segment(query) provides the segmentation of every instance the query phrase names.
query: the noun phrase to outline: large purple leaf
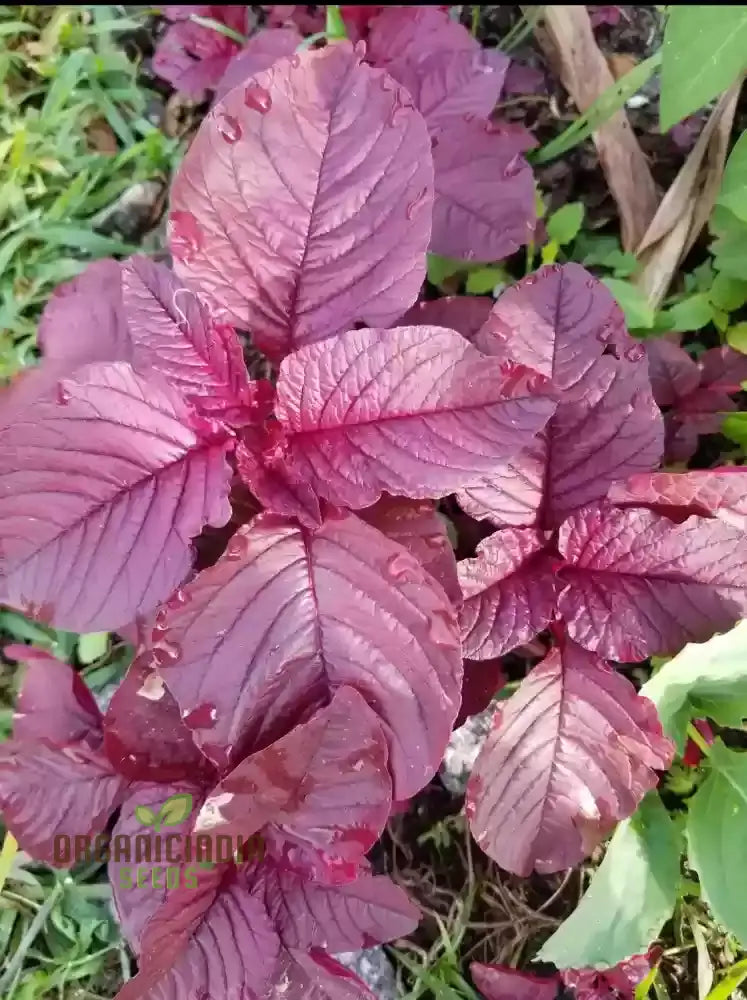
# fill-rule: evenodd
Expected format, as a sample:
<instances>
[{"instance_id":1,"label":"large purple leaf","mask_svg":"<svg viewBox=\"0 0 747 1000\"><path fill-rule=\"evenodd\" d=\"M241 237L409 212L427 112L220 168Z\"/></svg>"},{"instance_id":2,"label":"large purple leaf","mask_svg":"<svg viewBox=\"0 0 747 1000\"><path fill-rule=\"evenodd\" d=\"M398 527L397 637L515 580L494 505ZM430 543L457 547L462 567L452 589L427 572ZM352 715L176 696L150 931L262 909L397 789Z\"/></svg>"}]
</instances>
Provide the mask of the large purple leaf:
<instances>
[{"instance_id":1,"label":"large purple leaf","mask_svg":"<svg viewBox=\"0 0 747 1000\"><path fill-rule=\"evenodd\" d=\"M644 509L617 509L607 504L594 504L577 512L560 528L559 545L568 565L560 573L567 586L559 598L559 609L572 638L588 649L620 661L638 661L654 654L675 653L687 642L703 642L715 632L728 630L747 610L747 537L742 530L719 520L692 516L679 525L663 515Z\"/></svg>"},{"instance_id":2,"label":"large purple leaf","mask_svg":"<svg viewBox=\"0 0 747 1000\"><path fill-rule=\"evenodd\" d=\"M433 135L433 160L435 175L435 194L430 252L460 259L486 261L501 260L532 240L536 222L533 174L522 154L531 144L523 134L466 116L449 118L440 122Z\"/></svg>"},{"instance_id":3,"label":"large purple leaf","mask_svg":"<svg viewBox=\"0 0 747 1000\"><path fill-rule=\"evenodd\" d=\"M557 871L577 865L617 822L632 813L645 793L657 783L654 768L667 769L673 756L673 745L663 734L654 705L638 695L630 682L595 655L566 640L531 671L518 690L497 714L494 726L476 762L467 791L467 810L476 842L503 868L522 876Z\"/></svg>"},{"instance_id":4,"label":"large purple leaf","mask_svg":"<svg viewBox=\"0 0 747 1000\"><path fill-rule=\"evenodd\" d=\"M27 665L13 717L13 739L22 742L44 739L58 745L86 741L94 748L101 743L101 715L91 692L77 672L70 666L43 650L18 644L4 646L3 654Z\"/></svg>"},{"instance_id":5,"label":"large purple leaf","mask_svg":"<svg viewBox=\"0 0 747 1000\"><path fill-rule=\"evenodd\" d=\"M464 599L459 609L459 619L464 656L482 660L500 656L518 645L531 639L553 620L560 585L555 575L555 559L544 550L544 540L533 528L506 528L488 537L477 546L476 558L459 562L459 580Z\"/></svg>"},{"instance_id":6,"label":"large purple leaf","mask_svg":"<svg viewBox=\"0 0 747 1000\"><path fill-rule=\"evenodd\" d=\"M280 942L262 900L247 891L245 877L230 866L219 865L209 869L193 866L187 868L197 882L197 888L181 887L171 892L149 920L140 936L139 973L117 993L117 1000L180 1000L184 997L264 996L269 990L280 954Z\"/></svg>"},{"instance_id":7,"label":"large purple leaf","mask_svg":"<svg viewBox=\"0 0 747 1000\"><path fill-rule=\"evenodd\" d=\"M101 751L92 749L85 740L59 747L45 741L25 742L12 739L0 746L0 812L7 827L17 839L22 849L35 859L56 865L54 848L56 835L65 835L72 844L76 836L94 835L103 832L111 814L126 794L127 782L114 772L108 760Z\"/></svg>"},{"instance_id":8,"label":"large purple leaf","mask_svg":"<svg viewBox=\"0 0 747 1000\"><path fill-rule=\"evenodd\" d=\"M658 466L664 435L661 417L651 395L644 349L627 335L621 311L606 288L577 264L542 269L503 294L476 339L477 346L507 363L510 359L533 368L551 379L562 393L562 400L542 435L517 458L511 458L491 480L458 494L459 502L468 513L503 525L537 525L550 531L581 506L604 496L613 482Z\"/></svg>"},{"instance_id":9,"label":"large purple leaf","mask_svg":"<svg viewBox=\"0 0 747 1000\"><path fill-rule=\"evenodd\" d=\"M234 87L248 83L250 79L259 73L272 67L278 59L292 55L303 39L295 26L289 25L284 27L261 30L249 39L245 46L232 57L215 91L215 100L220 100Z\"/></svg>"},{"instance_id":10,"label":"large purple leaf","mask_svg":"<svg viewBox=\"0 0 747 1000\"><path fill-rule=\"evenodd\" d=\"M423 6L418 8L392 6L384 8L380 14L371 21L368 42L368 58L376 65L387 66L396 60L408 60L415 61L424 55L438 52L447 53L456 51L476 54L480 53L480 45L460 23L451 20L447 11L436 7Z\"/></svg>"},{"instance_id":11,"label":"large purple leaf","mask_svg":"<svg viewBox=\"0 0 747 1000\"><path fill-rule=\"evenodd\" d=\"M455 616L441 588L407 551L351 514L332 516L314 533L266 514L238 532L219 561L185 588L186 604L167 613L152 653L203 751L222 768L246 755L246 750L266 746L315 709L327 703L334 690L345 684L357 689L382 720L390 748L390 764L397 798L409 797L429 780L440 762L459 703L461 661Z\"/></svg>"},{"instance_id":12,"label":"large purple leaf","mask_svg":"<svg viewBox=\"0 0 747 1000\"><path fill-rule=\"evenodd\" d=\"M158 44L153 60L153 69L156 74L169 82L177 90L197 101L203 100L206 91L214 89L222 78L230 61L239 48L239 43L217 30L189 21L190 13L200 14L241 33L246 33L247 27L248 6L242 5L204 5L196 6L172 5L166 8L166 15L177 22L170 26Z\"/></svg>"},{"instance_id":13,"label":"large purple leaf","mask_svg":"<svg viewBox=\"0 0 747 1000\"><path fill-rule=\"evenodd\" d=\"M348 861L359 862L379 838L391 808L391 781L387 769L387 745L378 717L355 689L343 686L336 691L329 706L320 710L307 722L294 728L288 735L244 760L211 791L195 821L195 832L246 839L270 823L280 825L311 846Z\"/></svg>"},{"instance_id":14,"label":"large purple leaf","mask_svg":"<svg viewBox=\"0 0 747 1000\"><path fill-rule=\"evenodd\" d=\"M493 307L493 299L488 296L464 296L445 296L435 300L417 303L398 321L401 326L420 326L443 327L455 330L468 340L474 343L475 336L487 320Z\"/></svg>"},{"instance_id":15,"label":"large purple leaf","mask_svg":"<svg viewBox=\"0 0 747 1000\"><path fill-rule=\"evenodd\" d=\"M550 977L521 972L506 966L473 962L470 966L470 972L475 985L486 1000L556 1000L560 986L560 980L556 973Z\"/></svg>"},{"instance_id":16,"label":"large purple leaf","mask_svg":"<svg viewBox=\"0 0 747 1000\"><path fill-rule=\"evenodd\" d=\"M469 115L485 119L492 113L501 91L509 61L498 49L479 49L477 50L439 50L422 54L417 57L402 57L387 64L387 71L404 86L413 99L416 107L424 117L431 133L437 133L441 127L447 127L451 117Z\"/></svg>"},{"instance_id":17,"label":"large purple leaf","mask_svg":"<svg viewBox=\"0 0 747 1000\"><path fill-rule=\"evenodd\" d=\"M411 552L441 585L449 598L455 604L461 603L461 595L454 552L447 532L446 519L439 515L431 501L414 501L384 495L375 505L360 512L360 517Z\"/></svg>"},{"instance_id":18,"label":"large purple leaf","mask_svg":"<svg viewBox=\"0 0 747 1000\"><path fill-rule=\"evenodd\" d=\"M476 482L499 466L500 462L527 445L555 409L555 402L542 393L545 379L513 364L510 371L495 360L486 358L454 331L432 327L406 327L387 330L358 330L303 348L283 362L278 383L277 416L288 432L289 457L294 467L323 496L356 509L370 505L385 491L414 498L441 496Z\"/></svg>"},{"instance_id":19,"label":"large purple leaf","mask_svg":"<svg viewBox=\"0 0 747 1000\"><path fill-rule=\"evenodd\" d=\"M147 668L147 655L136 658L111 700L103 721L105 751L117 771L134 781L173 782L187 780L203 785L212 785L216 779L215 769L194 744L190 729L180 715L177 705L157 671Z\"/></svg>"},{"instance_id":20,"label":"large purple leaf","mask_svg":"<svg viewBox=\"0 0 747 1000\"><path fill-rule=\"evenodd\" d=\"M703 516L714 516L743 530L747 530L747 469L739 465L707 470L695 470L684 473L658 472L634 476L625 483L614 484L608 495L608 500L617 506L647 506L673 519L683 520L692 514Z\"/></svg>"},{"instance_id":21,"label":"large purple leaf","mask_svg":"<svg viewBox=\"0 0 747 1000\"><path fill-rule=\"evenodd\" d=\"M134 348L134 366L145 375L156 370L191 403L202 411L239 424L252 420L262 387L268 383L250 383L241 345L233 328L217 319L195 293L180 283L169 269L144 257L134 257L124 266L122 274L122 293Z\"/></svg>"},{"instance_id":22,"label":"large purple leaf","mask_svg":"<svg viewBox=\"0 0 747 1000\"><path fill-rule=\"evenodd\" d=\"M332 953L356 950L409 934L417 925L420 914L403 889L384 876L360 875L356 881L340 886L332 886L306 880L280 867L264 864L248 870L253 892L261 893L281 940L286 947L305 949L320 945Z\"/></svg>"},{"instance_id":23,"label":"large purple leaf","mask_svg":"<svg viewBox=\"0 0 747 1000\"><path fill-rule=\"evenodd\" d=\"M246 86L232 90L203 123L184 160L172 188L171 245L177 271L225 311L237 325L250 329L255 344L276 360L295 348L348 329L357 321L388 326L415 300L425 273L425 254L431 233L432 167L427 127L405 91L383 72L360 64L360 58L346 42L281 60Z\"/></svg>"},{"instance_id":24,"label":"large purple leaf","mask_svg":"<svg viewBox=\"0 0 747 1000\"><path fill-rule=\"evenodd\" d=\"M4 552L0 580L0 600L58 627L82 632L117 628L150 611L176 588L188 572L192 556L190 542L206 524L222 525L231 516L227 499L230 472L224 455L232 443L226 430L194 415L178 395L163 384L138 377L127 364L91 365L60 384L58 400L39 402L26 416L0 432L0 546Z\"/></svg>"}]
</instances>

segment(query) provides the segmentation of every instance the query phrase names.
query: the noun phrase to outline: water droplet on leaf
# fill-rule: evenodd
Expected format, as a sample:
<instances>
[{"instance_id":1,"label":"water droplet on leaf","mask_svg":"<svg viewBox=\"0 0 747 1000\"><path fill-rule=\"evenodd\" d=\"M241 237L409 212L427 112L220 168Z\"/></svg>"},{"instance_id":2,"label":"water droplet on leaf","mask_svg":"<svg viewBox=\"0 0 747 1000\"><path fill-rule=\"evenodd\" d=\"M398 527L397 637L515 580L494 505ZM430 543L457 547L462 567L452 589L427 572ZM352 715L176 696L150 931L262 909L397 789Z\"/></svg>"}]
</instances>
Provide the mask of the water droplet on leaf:
<instances>
[{"instance_id":1,"label":"water droplet on leaf","mask_svg":"<svg viewBox=\"0 0 747 1000\"><path fill-rule=\"evenodd\" d=\"M234 116L227 114L219 114L216 119L216 124L218 132L227 143L232 144L236 143L242 136L242 130L238 121Z\"/></svg>"},{"instance_id":2,"label":"water droplet on leaf","mask_svg":"<svg viewBox=\"0 0 747 1000\"><path fill-rule=\"evenodd\" d=\"M64 383L60 382L57 387L57 402L61 405L66 405L72 397L70 391L65 387Z\"/></svg>"},{"instance_id":3,"label":"water droplet on leaf","mask_svg":"<svg viewBox=\"0 0 747 1000\"><path fill-rule=\"evenodd\" d=\"M265 114L272 108L272 99L270 94L266 89L255 83L250 83L246 88L244 94L244 103L249 108L257 111L261 114Z\"/></svg>"},{"instance_id":4,"label":"water droplet on leaf","mask_svg":"<svg viewBox=\"0 0 747 1000\"><path fill-rule=\"evenodd\" d=\"M418 209L424 206L427 200L428 191L427 188L423 188L420 192L406 207L406 217L408 221L411 221Z\"/></svg>"},{"instance_id":5,"label":"water droplet on leaf","mask_svg":"<svg viewBox=\"0 0 747 1000\"><path fill-rule=\"evenodd\" d=\"M517 154L504 166L503 175L504 179L512 178L518 175L522 170L524 166L524 162L521 156Z\"/></svg>"},{"instance_id":6,"label":"water droplet on leaf","mask_svg":"<svg viewBox=\"0 0 747 1000\"><path fill-rule=\"evenodd\" d=\"M214 704L210 703L203 703L183 716L183 721L188 728L194 730L214 727L217 719L217 710Z\"/></svg>"},{"instance_id":7,"label":"water droplet on leaf","mask_svg":"<svg viewBox=\"0 0 747 1000\"><path fill-rule=\"evenodd\" d=\"M178 661L182 654L181 646L177 643L171 640L161 639L153 650L153 659L155 666L160 667L168 666L172 665Z\"/></svg>"},{"instance_id":8,"label":"water droplet on leaf","mask_svg":"<svg viewBox=\"0 0 747 1000\"><path fill-rule=\"evenodd\" d=\"M645 348L639 344L634 344L625 351L625 357L628 361L635 362L639 361L645 356Z\"/></svg>"},{"instance_id":9,"label":"water droplet on leaf","mask_svg":"<svg viewBox=\"0 0 747 1000\"><path fill-rule=\"evenodd\" d=\"M250 544L249 540L245 534L239 532L231 538L227 546L225 554L228 561L235 561L244 558L247 554L249 550Z\"/></svg>"},{"instance_id":10,"label":"water droplet on leaf","mask_svg":"<svg viewBox=\"0 0 747 1000\"><path fill-rule=\"evenodd\" d=\"M202 247L202 231L194 216L186 211L177 210L172 212L169 221L169 242L172 254L176 259L186 263L192 260Z\"/></svg>"}]
</instances>

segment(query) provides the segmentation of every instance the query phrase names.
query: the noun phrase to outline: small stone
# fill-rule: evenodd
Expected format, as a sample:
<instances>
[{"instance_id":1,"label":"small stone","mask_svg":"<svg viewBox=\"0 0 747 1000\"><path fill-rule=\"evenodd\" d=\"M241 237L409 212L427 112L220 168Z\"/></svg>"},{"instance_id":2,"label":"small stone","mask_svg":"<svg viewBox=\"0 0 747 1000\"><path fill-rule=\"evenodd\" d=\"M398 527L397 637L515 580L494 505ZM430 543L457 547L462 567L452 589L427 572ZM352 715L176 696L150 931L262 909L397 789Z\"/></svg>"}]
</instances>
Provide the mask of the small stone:
<instances>
[{"instance_id":1,"label":"small stone","mask_svg":"<svg viewBox=\"0 0 747 1000\"><path fill-rule=\"evenodd\" d=\"M382 946L372 948L359 951L341 953L334 956L339 962L356 975L366 984L378 1000L396 1000L397 995L395 971Z\"/></svg>"},{"instance_id":2,"label":"small stone","mask_svg":"<svg viewBox=\"0 0 747 1000\"><path fill-rule=\"evenodd\" d=\"M468 780L474 764L491 728L495 708L489 707L483 711L468 718L464 724L453 731L439 772L439 776L444 787L454 795L459 796L465 793Z\"/></svg>"}]
</instances>

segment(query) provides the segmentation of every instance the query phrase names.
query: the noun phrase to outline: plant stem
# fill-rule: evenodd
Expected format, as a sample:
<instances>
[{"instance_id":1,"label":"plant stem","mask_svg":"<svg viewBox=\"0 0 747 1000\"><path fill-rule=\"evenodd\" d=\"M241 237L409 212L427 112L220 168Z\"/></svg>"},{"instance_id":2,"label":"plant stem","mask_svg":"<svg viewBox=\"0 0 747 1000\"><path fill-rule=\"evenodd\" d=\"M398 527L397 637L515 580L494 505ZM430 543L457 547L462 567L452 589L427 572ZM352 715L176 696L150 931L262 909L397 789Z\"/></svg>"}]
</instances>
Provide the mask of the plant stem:
<instances>
[{"instance_id":1,"label":"plant stem","mask_svg":"<svg viewBox=\"0 0 747 1000\"><path fill-rule=\"evenodd\" d=\"M325 30L322 32L318 32L311 35L306 38L297 46L295 51L298 52L304 51L308 49L317 42L327 38L327 34Z\"/></svg>"},{"instance_id":2,"label":"plant stem","mask_svg":"<svg viewBox=\"0 0 747 1000\"><path fill-rule=\"evenodd\" d=\"M215 31L236 42L241 45L245 44L247 40L246 36L222 23L217 21L212 18L194 14L191 14L189 19L193 22L201 26Z\"/></svg>"},{"instance_id":3,"label":"plant stem","mask_svg":"<svg viewBox=\"0 0 747 1000\"><path fill-rule=\"evenodd\" d=\"M710 752L710 747L696 727L693 723L689 723L687 727L687 735L697 746L706 758Z\"/></svg>"}]
</instances>

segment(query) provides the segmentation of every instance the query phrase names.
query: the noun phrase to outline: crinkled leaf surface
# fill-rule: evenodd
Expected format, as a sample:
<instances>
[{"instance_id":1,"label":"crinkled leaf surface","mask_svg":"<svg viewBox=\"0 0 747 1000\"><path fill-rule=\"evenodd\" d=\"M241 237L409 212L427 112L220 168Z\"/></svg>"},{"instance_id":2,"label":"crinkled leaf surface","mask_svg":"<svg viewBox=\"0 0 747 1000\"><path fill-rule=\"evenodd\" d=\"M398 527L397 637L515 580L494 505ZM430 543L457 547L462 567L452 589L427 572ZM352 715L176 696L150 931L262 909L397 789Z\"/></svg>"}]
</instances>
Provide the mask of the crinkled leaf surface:
<instances>
[{"instance_id":1,"label":"crinkled leaf surface","mask_svg":"<svg viewBox=\"0 0 747 1000\"><path fill-rule=\"evenodd\" d=\"M236 460L239 476L267 511L289 517L296 517L304 527L313 528L321 523L322 518L319 500L311 486L299 478L289 466L284 457L282 432L276 425L268 427L250 427L243 430L236 451Z\"/></svg>"},{"instance_id":2,"label":"crinkled leaf surface","mask_svg":"<svg viewBox=\"0 0 747 1000\"><path fill-rule=\"evenodd\" d=\"M172 188L170 233L176 271L222 308L237 325L250 329L255 344L276 360L300 346L349 329L357 321L388 326L414 301L425 274L425 253L431 233L432 166L427 128L406 92L385 73L363 65L347 42L281 60L245 87L232 90L205 119L184 160Z\"/></svg>"},{"instance_id":3,"label":"crinkled leaf surface","mask_svg":"<svg viewBox=\"0 0 747 1000\"><path fill-rule=\"evenodd\" d=\"M239 423L250 419L257 400L258 383L250 383L240 342L233 328L217 319L195 293L180 283L169 269L144 257L134 257L127 262L122 271L123 299L134 347L135 367L145 375L152 370L160 373L190 402L203 411Z\"/></svg>"},{"instance_id":4,"label":"crinkled leaf surface","mask_svg":"<svg viewBox=\"0 0 747 1000\"><path fill-rule=\"evenodd\" d=\"M416 61L425 54L458 52L479 53L480 45L464 27L451 19L447 11L442 8L426 6L415 8L388 6L371 22L368 43L368 57L374 65L385 66L396 60Z\"/></svg>"},{"instance_id":5,"label":"crinkled leaf surface","mask_svg":"<svg viewBox=\"0 0 747 1000\"><path fill-rule=\"evenodd\" d=\"M747 942L747 902L743 894L735 891L734 880L747 862L747 843L743 835L745 813L747 809L747 756L726 747L721 740L716 740L709 750L708 759L710 767L709 774L689 803L687 829L689 863L698 874L703 896L717 921L734 934L741 943Z\"/></svg>"},{"instance_id":6,"label":"crinkled leaf surface","mask_svg":"<svg viewBox=\"0 0 747 1000\"><path fill-rule=\"evenodd\" d=\"M22 742L45 739L59 745L87 740L93 748L101 742L101 715L92 694L78 673L70 666L43 650L18 644L4 646L3 655L22 662L26 667L13 718L13 739Z\"/></svg>"},{"instance_id":7,"label":"crinkled leaf surface","mask_svg":"<svg viewBox=\"0 0 747 1000\"><path fill-rule=\"evenodd\" d=\"M315 709L325 705L336 688L348 684L361 693L383 722L390 749L390 765L397 797L408 797L429 780L440 762L458 708L461 679L461 661L455 616L442 589L406 550L351 514L329 517L317 532L309 532L295 524L265 515L238 531L219 561L184 588L186 604L167 613L160 632L154 633L154 657L203 751L222 768L245 755L247 749L266 746Z\"/></svg>"},{"instance_id":8,"label":"crinkled leaf surface","mask_svg":"<svg viewBox=\"0 0 747 1000\"><path fill-rule=\"evenodd\" d=\"M716 469L697 470L681 473L658 472L636 475L626 482L613 484L608 496L609 501L620 506L647 506L676 520L683 520L692 514L717 517L721 520L743 530L747 529L747 469L739 466L730 466Z\"/></svg>"},{"instance_id":9,"label":"crinkled leaf surface","mask_svg":"<svg viewBox=\"0 0 747 1000\"><path fill-rule=\"evenodd\" d=\"M721 725L740 728L743 718L747 717L747 621L742 621L724 635L716 635L703 644L690 644L663 666L642 688L642 693L655 704L664 729L676 742L681 752L685 748L687 726L692 719L708 717Z\"/></svg>"},{"instance_id":10,"label":"crinkled leaf surface","mask_svg":"<svg viewBox=\"0 0 747 1000\"><path fill-rule=\"evenodd\" d=\"M487 482L459 493L460 505L473 516L508 525L532 525L552 530L581 505L604 496L613 481L658 466L663 443L663 424L649 388L644 351L627 335L621 311L606 288L578 264L547 267L504 292L475 340L478 348L508 363L509 359L528 366L549 377L562 393L560 403L542 435L517 458L511 458Z\"/></svg>"},{"instance_id":11,"label":"crinkled leaf surface","mask_svg":"<svg viewBox=\"0 0 747 1000\"><path fill-rule=\"evenodd\" d=\"M391 781L387 769L387 746L382 727L375 713L355 689L344 686L336 691L330 704L281 739L245 759L210 792L196 819L194 831L248 838L270 822L288 828L311 845L342 858L359 862L380 836L391 808Z\"/></svg>"},{"instance_id":12,"label":"crinkled leaf surface","mask_svg":"<svg viewBox=\"0 0 747 1000\"><path fill-rule=\"evenodd\" d=\"M493 299L488 296L464 296L448 296L433 300L417 303L400 320L401 326L419 326L444 327L457 331L471 343L488 318L493 307Z\"/></svg>"},{"instance_id":13,"label":"crinkled leaf surface","mask_svg":"<svg viewBox=\"0 0 747 1000\"><path fill-rule=\"evenodd\" d=\"M284 27L261 30L251 37L243 48L232 57L216 89L215 100L220 100L234 87L247 84L257 74L270 68L278 59L292 55L303 39L296 26L289 25Z\"/></svg>"},{"instance_id":14,"label":"crinkled leaf surface","mask_svg":"<svg viewBox=\"0 0 747 1000\"><path fill-rule=\"evenodd\" d=\"M616 509L605 503L582 508L560 528L559 545L568 565L560 573L568 585L559 600L559 610L573 639L605 656L624 662L679 650L687 641L703 641L716 631L729 629L747 610L747 538L743 531L717 520L692 516L680 524L646 509Z\"/></svg>"},{"instance_id":15,"label":"crinkled leaf surface","mask_svg":"<svg viewBox=\"0 0 747 1000\"><path fill-rule=\"evenodd\" d=\"M619 820L631 814L646 791L655 786L657 778L653 768L668 768L674 748L664 736L653 705L638 695L631 683L598 657L567 640L531 671L518 690L497 712L494 727L477 760L467 791L467 807L472 832L480 846L503 868L520 875L557 871L577 865Z\"/></svg>"},{"instance_id":16,"label":"crinkled leaf surface","mask_svg":"<svg viewBox=\"0 0 747 1000\"><path fill-rule=\"evenodd\" d=\"M360 517L412 553L441 585L453 604L461 603L461 591L457 574L457 564L447 530L445 518L439 515L431 501L423 500L410 500L383 495L375 505L360 512Z\"/></svg>"},{"instance_id":17,"label":"crinkled leaf surface","mask_svg":"<svg viewBox=\"0 0 747 1000\"><path fill-rule=\"evenodd\" d=\"M195 744L190 730L180 716L177 705L157 671L149 669L146 656L137 657L111 699L103 721L105 751L117 771L134 781L176 782L186 780L205 785L214 783L216 777L214 769Z\"/></svg>"},{"instance_id":18,"label":"crinkled leaf surface","mask_svg":"<svg viewBox=\"0 0 747 1000\"><path fill-rule=\"evenodd\" d=\"M505 258L532 239L536 220L533 174L522 154L530 145L523 134L468 117L448 117L433 134L433 160L435 175L435 197L433 209L433 228L430 246L431 252L448 257L489 262Z\"/></svg>"},{"instance_id":19,"label":"crinkled leaf surface","mask_svg":"<svg viewBox=\"0 0 747 1000\"><path fill-rule=\"evenodd\" d=\"M22 742L12 739L0 746L0 809L5 823L24 851L38 860L54 865L54 843L56 835L66 835L70 840L79 835L95 835L103 831L111 814L126 794L127 782L113 771L110 763L100 750L92 749L85 740L56 747L50 742Z\"/></svg>"},{"instance_id":20,"label":"crinkled leaf surface","mask_svg":"<svg viewBox=\"0 0 747 1000\"><path fill-rule=\"evenodd\" d=\"M221 525L228 520L229 469L224 455L232 443L226 431L198 419L180 398L165 385L137 376L126 363L89 366L61 384L58 400L41 402L0 434L0 544L4 555L0 578L0 599L59 628L83 632L113 629L131 622L138 613L147 613L172 592L187 574L191 560L191 541L207 523Z\"/></svg>"},{"instance_id":21,"label":"crinkled leaf surface","mask_svg":"<svg viewBox=\"0 0 747 1000\"><path fill-rule=\"evenodd\" d=\"M603 861L578 907L545 944L537 956L539 960L552 962L562 969L594 967L604 969L646 951L672 913L679 890L681 838L657 794L651 793L643 801L635 814L620 825L611 840Z\"/></svg>"},{"instance_id":22,"label":"crinkled leaf surface","mask_svg":"<svg viewBox=\"0 0 747 1000\"><path fill-rule=\"evenodd\" d=\"M385 330L357 330L301 349L282 363L278 385L277 417L288 433L289 458L296 470L329 500L359 509L375 502L384 491L414 498L441 496L479 480L506 458L526 445L552 414L556 403L543 393L545 380L522 367L510 366L510 372L496 360L486 358L454 331L429 327L408 327Z\"/></svg>"},{"instance_id":23,"label":"crinkled leaf surface","mask_svg":"<svg viewBox=\"0 0 747 1000\"><path fill-rule=\"evenodd\" d=\"M491 535L477 546L476 558L463 560L458 564L459 580L464 600L459 609L459 619L464 655L476 659L490 659L501 655L518 645L531 639L554 619L557 595L561 586L555 575L553 557L544 551L544 540L533 528L506 528Z\"/></svg>"},{"instance_id":24,"label":"crinkled leaf surface","mask_svg":"<svg viewBox=\"0 0 747 1000\"><path fill-rule=\"evenodd\" d=\"M475 985L486 1000L556 1000L560 984L557 975L545 977L519 971L506 966L473 962L470 966L470 972Z\"/></svg>"}]
</instances>

